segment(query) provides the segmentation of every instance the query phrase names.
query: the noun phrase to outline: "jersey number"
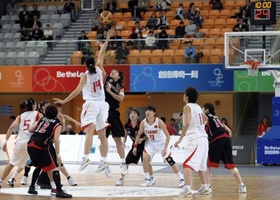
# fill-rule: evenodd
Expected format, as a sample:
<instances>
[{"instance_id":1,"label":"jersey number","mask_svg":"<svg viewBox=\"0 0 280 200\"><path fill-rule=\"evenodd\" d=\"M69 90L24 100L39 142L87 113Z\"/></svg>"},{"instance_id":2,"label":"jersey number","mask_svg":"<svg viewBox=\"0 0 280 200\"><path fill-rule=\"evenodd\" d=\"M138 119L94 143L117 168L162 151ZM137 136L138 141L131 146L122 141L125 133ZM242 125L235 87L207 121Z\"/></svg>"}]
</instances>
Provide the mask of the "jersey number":
<instances>
[{"instance_id":1,"label":"jersey number","mask_svg":"<svg viewBox=\"0 0 280 200\"><path fill-rule=\"evenodd\" d=\"M98 81L93 82L93 91L96 92L98 91L96 90L101 90L102 88L100 81L101 80L96 80Z\"/></svg>"},{"instance_id":2,"label":"jersey number","mask_svg":"<svg viewBox=\"0 0 280 200\"><path fill-rule=\"evenodd\" d=\"M41 134L45 133L47 128L50 124L49 122L41 122L35 131L36 132L43 133Z\"/></svg>"},{"instance_id":3,"label":"jersey number","mask_svg":"<svg viewBox=\"0 0 280 200\"><path fill-rule=\"evenodd\" d=\"M155 136L153 135L149 135L149 138L154 141L155 140Z\"/></svg>"},{"instance_id":4,"label":"jersey number","mask_svg":"<svg viewBox=\"0 0 280 200\"><path fill-rule=\"evenodd\" d=\"M23 130L26 131L29 129L30 125L30 120L24 120L24 122L23 127L24 125Z\"/></svg>"},{"instance_id":5,"label":"jersey number","mask_svg":"<svg viewBox=\"0 0 280 200\"><path fill-rule=\"evenodd\" d=\"M217 128L220 127L224 127L224 126L218 118L213 118L213 122L214 121Z\"/></svg>"}]
</instances>

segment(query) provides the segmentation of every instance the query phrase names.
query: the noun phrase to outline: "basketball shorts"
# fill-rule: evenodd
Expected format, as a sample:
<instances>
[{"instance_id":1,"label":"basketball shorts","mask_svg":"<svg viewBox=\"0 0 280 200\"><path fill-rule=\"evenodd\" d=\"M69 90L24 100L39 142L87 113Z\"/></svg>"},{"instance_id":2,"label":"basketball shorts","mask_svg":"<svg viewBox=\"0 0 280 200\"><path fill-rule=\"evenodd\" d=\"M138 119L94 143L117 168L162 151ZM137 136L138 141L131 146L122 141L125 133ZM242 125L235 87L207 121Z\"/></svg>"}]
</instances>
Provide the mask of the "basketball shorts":
<instances>
[{"instance_id":1,"label":"basketball shorts","mask_svg":"<svg viewBox=\"0 0 280 200\"><path fill-rule=\"evenodd\" d=\"M157 153L161 154L164 148L166 140L156 141L158 142L152 142L148 139L146 139L144 150L144 152L148 153L150 156L150 160L152 160L152 159L156 153ZM169 148L167 148L166 153L163 157L164 159L171 156L171 152Z\"/></svg>"},{"instance_id":2,"label":"basketball shorts","mask_svg":"<svg viewBox=\"0 0 280 200\"><path fill-rule=\"evenodd\" d=\"M143 141L142 143L137 145L137 153L136 157L133 153L134 142L132 145L132 147L128 153L126 157L126 164L138 164L139 161L142 156L144 148L144 144L145 144Z\"/></svg>"},{"instance_id":3,"label":"basketball shorts","mask_svg":"<svg viewBox=\"0 0 280 200\"><path fill-rule=\"evenodd\" d=\"M24 168L26 165L26 163L29 159L29 155L27 149L27 144L29 140L29 139L25 140L16 141L11 157L10 162L13 166L18 166L16 167Z\"/></svg>"},{"instance_id":4,"label":"basketball shorts","mask_svg":"<svg viewBox=\"0 0 280 200\"><path fill-rule=\"evenodd\" d=\"M183 163L183 168L189 168L195 171L205 171L207 170L207 166L208 152L209 145L207 137L201 137L190 140L187 140L185 146L185 160Z\"/></svg>"},{"instance_id":5,"label":"basketball shorts","mask_svg":"<svg viewBox=\"0 0 280 200\"><path fill-rule=\"evenodd\" d=\"M86 101L83 105L81 115L81 125L83 130L90 124L94 124L96 127L96 131L97 131L101 130L109 125L107 122L109 106L107 102L103 101Z\"/></svg>"},{"instance_id":6,"label":"basketball shorts","mask_svg":"<svg viewBox=\"0 0 280 200\"><path fill-rule=\"evenodd\" d=\"M124 137L125 135L125 133L123 125L120 119L120 112L117 110L110 110L109 112L108 123L111 125L106 129L106 133L107 139L109 136L111 132L112 136L113 137Z\"/></svg>"}]
</instances>

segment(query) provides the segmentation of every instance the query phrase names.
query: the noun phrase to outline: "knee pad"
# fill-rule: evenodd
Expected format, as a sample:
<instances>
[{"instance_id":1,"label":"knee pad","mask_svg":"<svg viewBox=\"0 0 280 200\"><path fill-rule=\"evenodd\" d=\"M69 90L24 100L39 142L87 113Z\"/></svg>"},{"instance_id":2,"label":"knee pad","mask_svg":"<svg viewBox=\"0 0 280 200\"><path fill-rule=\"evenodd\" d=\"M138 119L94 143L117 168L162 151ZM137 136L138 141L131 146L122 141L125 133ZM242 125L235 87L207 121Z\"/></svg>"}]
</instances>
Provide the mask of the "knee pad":
<instances>
[{"instance_id":1,"label":"knee pad","mask_svg":"<svg viewBox=\"0 0 280 200\"><path fill-rule=\"evenodd\" d=\"M172 166L176 163L173 159L172 157L167 157L166 160L170 166Z\"/></svg>"},{"instance_id":2,"label":"knee pad","mask_svg":"<svg viewBox=\"0 0 280 200\"><path fill-rule=\"evenodd\" d=\"M239 172L237 168L236 167L232 169L230 169L230 170L232 174L238 173Z\"/></svg>"}]
</instances>

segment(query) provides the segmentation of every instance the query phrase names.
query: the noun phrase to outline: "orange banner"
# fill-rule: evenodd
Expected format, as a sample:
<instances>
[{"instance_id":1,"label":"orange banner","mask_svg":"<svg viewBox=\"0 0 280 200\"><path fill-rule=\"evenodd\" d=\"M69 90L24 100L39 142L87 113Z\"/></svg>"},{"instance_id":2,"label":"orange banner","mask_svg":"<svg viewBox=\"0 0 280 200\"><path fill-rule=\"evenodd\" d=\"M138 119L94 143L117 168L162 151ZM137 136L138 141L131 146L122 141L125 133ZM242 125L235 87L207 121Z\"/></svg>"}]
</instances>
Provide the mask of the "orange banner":
<instances>
[{"instance_id":1,"label":"orange banner","mask_svg":"<svg viewBox=\"0 0 280 200\"><path fill-rule=\"evenodd\" d=\"M6 92L10 93L15 92L32 92L32 66L0 66L0 92Z\"/></svg>"}]
</instances>

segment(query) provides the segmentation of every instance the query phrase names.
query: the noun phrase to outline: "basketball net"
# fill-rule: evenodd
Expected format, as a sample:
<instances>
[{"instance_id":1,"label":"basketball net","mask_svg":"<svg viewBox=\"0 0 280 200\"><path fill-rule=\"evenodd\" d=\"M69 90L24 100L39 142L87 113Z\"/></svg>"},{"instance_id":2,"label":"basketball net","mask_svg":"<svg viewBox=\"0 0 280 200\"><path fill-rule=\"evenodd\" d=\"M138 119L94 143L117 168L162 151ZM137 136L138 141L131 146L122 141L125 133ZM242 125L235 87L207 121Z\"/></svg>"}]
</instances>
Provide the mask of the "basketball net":
<instances>
[{"instance_id":1,"label":"basketball net","mask_svg":"<svg viewBox=\"0 0 280 200\"><path fill-rule=\"evenodd\" d=\"M243 63L246 65L247 65L248 75L249 76L253 77L257 77L258 75L259 68L260 62L258 61L248 61Z\"/></svg>"}]
</instances>

